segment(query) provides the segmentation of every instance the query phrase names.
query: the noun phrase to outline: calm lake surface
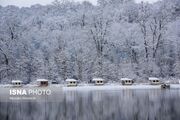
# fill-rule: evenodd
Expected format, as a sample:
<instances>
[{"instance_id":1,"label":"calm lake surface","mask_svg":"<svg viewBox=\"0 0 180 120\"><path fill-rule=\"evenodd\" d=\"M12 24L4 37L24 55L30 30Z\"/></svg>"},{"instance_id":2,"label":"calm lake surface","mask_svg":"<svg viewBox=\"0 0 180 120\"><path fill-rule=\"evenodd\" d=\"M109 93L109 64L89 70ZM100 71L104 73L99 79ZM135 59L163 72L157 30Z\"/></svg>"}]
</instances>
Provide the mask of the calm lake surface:
<instances>
[{"instance_id":1,"label":"calm lake surface","mask_svg":"<svg viewBox=\"0 0 180 120\"><path fill-rule=\"evenodd\" d=\"M71 91L64 92L58 97L54 98L54 101L42 101L44 102L38 101L39 102L31 101L25 102L21 101L13 102L0 102L0 120L180 120L180 90L119 90L115 91L83 91L85 92Z\"/></svg>"}]
</instances>

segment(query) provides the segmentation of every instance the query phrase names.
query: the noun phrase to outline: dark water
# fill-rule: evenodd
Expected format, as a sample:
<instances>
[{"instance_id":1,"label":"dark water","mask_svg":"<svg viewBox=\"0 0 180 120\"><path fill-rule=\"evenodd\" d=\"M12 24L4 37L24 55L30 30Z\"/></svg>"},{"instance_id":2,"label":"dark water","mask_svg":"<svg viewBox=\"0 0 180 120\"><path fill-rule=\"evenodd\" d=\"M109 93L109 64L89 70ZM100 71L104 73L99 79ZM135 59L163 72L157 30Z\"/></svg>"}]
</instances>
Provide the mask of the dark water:
<instances>
[{"instance_id":1,"label":"dark water","mask_svg":"<svg viewBox=\"0 0 180 120\"><path fill-rule=\"evenodd\" d=\"M21 101L15 102L0 102L0 120L180 120L180 90L121 90L119 91L102 91L80 92L66 92L59 98L56 101L52 102L47 101L43 102L25 102Z\"/></svg>"}]
</instances>

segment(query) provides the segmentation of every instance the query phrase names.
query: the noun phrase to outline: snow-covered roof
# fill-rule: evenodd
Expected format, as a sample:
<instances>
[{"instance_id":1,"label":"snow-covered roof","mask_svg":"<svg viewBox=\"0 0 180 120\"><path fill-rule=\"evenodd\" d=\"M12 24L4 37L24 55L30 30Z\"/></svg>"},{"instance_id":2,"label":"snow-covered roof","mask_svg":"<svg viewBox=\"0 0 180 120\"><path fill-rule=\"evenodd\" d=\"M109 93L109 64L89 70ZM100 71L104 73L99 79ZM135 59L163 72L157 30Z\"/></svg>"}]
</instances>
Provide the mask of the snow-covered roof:
<instances>
[{"instance_id":1,"label":"snow-covered roof","mask_svg":"<svg viewBox=\"0 0 180 120\"><path fill-rule=\"evenodd\" d=\"M66 79L66 82L73 81L78 81L75 79Z\"/></svg>"},{"instance_id":2,"label":"snow-covered roof","mask_svg":"<svg viewBox=\"0 0 180 120\"><path fill-rule=\"evenodd\" d=\"M46 79L37 79L38 82L45 81L49 81Z\"/></svg>"},{"instance_id":3,"label":"snow-covered roof","mask_svg":"<svg viewBox=\"0 0 180 120\"><path fill-rule=\"evenodd\" d=\"M92 81L100 81L98 80L103 81L105 80L102 78L93 78Z\"/></svg>"},{"instance_id":4,"label":"snow-covered roof","mask_svg":"<svg viewBox=\"0 0 180 120\"><path fill-rule=\"evenodd\" d=\"M149 80L159 80L159 78L153 77L149 77Z\"/></svg>"},{"instance_id":5,"label":"snow-covered roof","mask_svg":"<svg viewBox=\"0 0 180 120\"><path fill-rule=\"evenodd\" d=\"M129 78L121 78L120 80L122 81L127 80L133 80Z\"/></svg>"},{"instance_id":6,"label":"snow-covered roof","mask_svg":"<svg viewBox=\"0 0 180 120\"><path fill-rule=\"evenodd\" d=\"M23 82L20 80L13 80L10 82L14 83L18 83L16 82L21 83Z\"/></svg>"}]
</instances>

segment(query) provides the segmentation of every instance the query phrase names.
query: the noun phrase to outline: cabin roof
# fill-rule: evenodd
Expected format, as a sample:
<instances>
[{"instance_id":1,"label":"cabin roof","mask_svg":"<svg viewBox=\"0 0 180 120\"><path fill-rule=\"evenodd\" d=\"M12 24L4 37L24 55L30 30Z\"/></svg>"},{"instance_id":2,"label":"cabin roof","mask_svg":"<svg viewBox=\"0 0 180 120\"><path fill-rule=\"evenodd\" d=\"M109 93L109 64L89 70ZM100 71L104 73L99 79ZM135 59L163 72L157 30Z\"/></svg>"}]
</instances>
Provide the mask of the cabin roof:
<instances>
[{"instance_id":1,"label":"cabin roof","mask_svg":"<svg viewBox=\"0 0 180 120\"><path fill-rule=\"evenodd\" d=\"M133 80L129 78L121 78L120 80L122 81L127 80Z\"/></svg>"},{"instance_id":2,"label":"cabin roof","mask_svg":"<svg viewBox=\"0 0 180 120\"><path fill-rule=\"evenodd\" d=\"M17 83L18 82L22 83L22 81L20 80L12 80L12 83Z\"/></svg>"},{"instance_id":3,"label":"cabin roof","mask_svg":"<svg viewBox=\"0 0 180 120\"><path fill-rule=\"evenodd\" d=\"M102 78L93 78L92 81L100 81L98 80L103 81L105 80Z\"/></svg>"},{"instance_id":4,"label":"cabin roof","mask_svg":"<svg viewBox=\"0 0 180 120\"><path fill-rule=\"evenodd\" d=\"M37 79L38 82L45 81L49 81L46 79Z\"/></svg>"},{"instance_id":5,"label":"cabin roof","mask_svg":"<svg viewBox=\"0 0 180 120\"><path fill-rule=\"evenodd\" d=\"M66 82L71 81L78 81L75 79L66 79Z\"/></svg>"},{"instance_id":6,"label":"cabin roof","mask_svg":"<svg viewBox=\"0 0 180 120\"><path fill-rule=\"evenodd\" d=\"M153 77L149 77L150 82L152 80L159 80L159 78Z\"/></svg>"}]
</instances>

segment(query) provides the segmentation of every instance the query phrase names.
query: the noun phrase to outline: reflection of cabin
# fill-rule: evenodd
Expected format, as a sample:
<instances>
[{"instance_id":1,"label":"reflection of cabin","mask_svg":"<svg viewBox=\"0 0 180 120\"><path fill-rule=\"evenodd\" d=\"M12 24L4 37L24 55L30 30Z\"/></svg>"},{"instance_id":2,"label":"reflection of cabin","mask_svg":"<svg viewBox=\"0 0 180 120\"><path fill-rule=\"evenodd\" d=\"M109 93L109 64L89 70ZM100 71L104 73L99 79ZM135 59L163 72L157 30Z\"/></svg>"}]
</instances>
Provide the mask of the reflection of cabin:
<instances>
[{"instance_id":1,"label":"reflection of cabin","mask_svg":"<svg viewBox=\"0 0 180 120\"><path fill-rule=\"evenodd\" d=\"M94 78L92 79L92 83L94 83L96 85L103 85L104 83L104 79L100 78Z\"/></svg>"},{"instance_id":2,"label":"reflection of cabin","mask_svg":"<svg viewBox=\"0 0 180 120\"><path fill-rule=\"evenodd\" d=\"M150 77L149 80L150 84L153 85L157 85L161 83L159 78L154 77Z\"/></svg>"},{"instance_id":3,"label":"reflection of cabin","mask_svg":"<svg viewBox=\"0 0 180 120\"><path fill-rule=\"evenodd\" d=\"M135 82L134 81L133 79L125 78L121 78L121 81L122 85L131 85Z\"/></svg>"},{"instance_id":4,"label":"reflection of cabin","mask_svg":"<svg viewBox=\"0 0 180 120\"><path fill-rule=\"evenodd\" d=\"M37 82L38 86L48 86L48 80L44 79L37 79Z\"/></svg>"},{"instance_id":5,"label":"reflection of cabin","mask_svg":"<svg viewBox=\"0 0 180 120\"><path fill-rule=\"evenodd\" d=\"M12 80L12 82L11 82L13 86L17 87L21 87L22 85L22 81L20 80Z\"/></svg>"},{"instance_id":6,"label":"reflection of cabin","mask_svg":"<svg viewBox=\"0 0 180 120\"><path fill-rule=\"evenodd\" d=\"M67 86L77 86L77 80L73 79L66 79L66 82Z\"/></svg>"}]
</instances>

